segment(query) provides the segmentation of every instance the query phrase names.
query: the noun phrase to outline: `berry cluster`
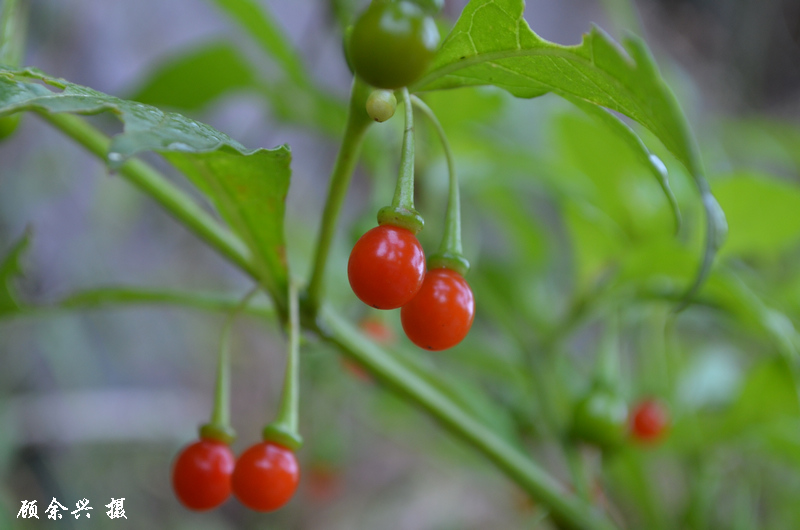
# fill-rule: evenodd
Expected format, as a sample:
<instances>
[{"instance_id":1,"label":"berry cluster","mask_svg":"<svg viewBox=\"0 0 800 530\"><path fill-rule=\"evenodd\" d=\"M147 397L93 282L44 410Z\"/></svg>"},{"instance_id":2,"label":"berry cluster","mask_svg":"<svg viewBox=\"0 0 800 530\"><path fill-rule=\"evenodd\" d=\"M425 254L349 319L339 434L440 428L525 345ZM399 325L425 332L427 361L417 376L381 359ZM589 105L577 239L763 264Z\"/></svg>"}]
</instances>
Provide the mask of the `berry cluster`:
<instances>
[{"instance_id":1,"label":"berry cluster","mask_svg":"<svg viewBox=\"0 0 800 530\"><path fill-rule=\"evenodd\" d=\"M426 272L424 252L414 233L407 229L385 224L369 230L356 243L351 253L348 264L348 277L353 291L364 303L378 309L392 309L401 308L401 320L404 331L410 340L419 347L435 351L447 349L461 342L471 327L474 315L474 301L471 289L461 274L446 267L438 267Z\"/></svg>"},{"instance_id":2,"label":"berry cluster","mask_svg":"<svg viewBox=\"0 0 800 530\"><path fill-rule=\"evenodd\" d=\"M461 255L458 187L451 153L442 128L432 111L423 101L409 94L407 87L419 79L431 63L439 42L438 30L429 12L441 6L437 2L421 3L405 0L372 2L356 21L350 34L347 49L354 73L362 80L376 88L366 101L367 115L380 123L392 117L398 102L392 90L402 89L406 123L396 192L392 204L378 212L378 226L365 233L354 246L348 264L348 277L354 293L367 305L384 310L400 308L403 329L410 340L419 347L430 350L443 350L457 345L468 333L474 317L473 293L464 278L468 265ZM433 124L442 141L450 175L450 189L444 239L440 250L428 263L430 270L426 270L425 254L415 234L422 228L422 219L413 207L414 131L412 105L418 108Z\"/></svg>"},{"instance_id":3,"label":"berry cluster","mask_svg":"<svg viewBox=\"0 0 800 530\"><path fill-rule=\"evenodd\" d=\"M627 404L624 399L611 389L600 387L594 389L576 404L574 411L571 432L573 438L589 443L605 450L611 450L620 446L629 439L642 444L654 444L666 435L670 424L669 411L665 404L658 400L650 398L638 402L629 413Z\"/></svg>"},{"instance_id":4,"label":"berry cluster","mask_svg":"<svg viewBox=\"0 0 800 530\"><path fill-rule=\"evenodd\" d=\"M225 502L232 492L242 504L253 510L264 512L276 510L286 504L294 494L299 482L299 466L293 451L273 442L261 442L250 447L236 460L227 443L211 438L202 438L183 449L174 463L172 474L173 489L180 502L189 509L200 511L213 509Z\"/></svg>"}]
</instances>

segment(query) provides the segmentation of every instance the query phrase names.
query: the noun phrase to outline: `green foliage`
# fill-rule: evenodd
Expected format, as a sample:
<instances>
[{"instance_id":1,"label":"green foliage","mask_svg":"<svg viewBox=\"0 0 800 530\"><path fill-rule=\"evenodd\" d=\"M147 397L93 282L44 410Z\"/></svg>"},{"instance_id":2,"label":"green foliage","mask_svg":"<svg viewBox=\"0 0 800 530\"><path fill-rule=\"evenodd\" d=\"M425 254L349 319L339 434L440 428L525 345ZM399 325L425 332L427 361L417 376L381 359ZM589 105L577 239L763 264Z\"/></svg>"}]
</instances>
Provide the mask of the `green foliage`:
<instances>
[{"instance_id":1,"label":"green foliage","mask_svg":"<svg viewBox=\"0 0 800 530\"><path fill-rule=\"evenodd\" d=\"M548 42L532 31L523 17L524 2L520 0L481 0L470 2L447 38L429 71L416 85L419 90L428 90L487 84L500 87L519 97L532 98L551 92L567 97L578 98L625 114L652 130L672 153L693 173L700 173L695 145L674 97L661 78L651 56L642 42L632 37L624 42L624 50L598 28L593 28L578 46L564 46Z\"/></svg>"},{"instance_id":2,"label":"green foliage","mask_svg":"<svg viewBox=\"0 0 800 530\"><path fill-rule=\"evenodd\" d=\"M795 246L800 239L800 189L795 185L787 181L778 180L771 176L749 172L743 172L716 179L713 188L715 194L726 213L731 229L731 236L721 250L721 255L750 258L773 259Z\"/></svg>"},{"instance_id":3,"label":"green foliage","mask_svg":"<svg viewBox=\"0 0 800 530\"><path fill-rule=\"evenodd\" d=\"M30 243L30 231L28 231L12 245L0 263L0 316L17 311L21 307L12 283L16 276L22 273L22 267L20 261L27 249Z\"/></svg>"},{"instance_id":4,"label":"green foliage","mask_svg":"<svg viewBox=\"0 0 800 530\"><path fill-rule=\"evenodd\" d=\"M236 48L225 42L218 42L205 45L198 49L191 49L185 54L166 62L159 68L154 70L140 88L127 99L133 100L155 106L169 107L183 111L199 110L210 104L219 96L238 89L255 88L256 79L250 67L242 57Z\"/></svg>"},{"instance_id":5,"label":"green foliage","mask_svg":"<svg viewBox=\"0 0 800 530\"><path fill-rule=\"evenodd\" d=\"M179 114L164 112L154 107L106 95L85 87L50 77L35 70L14 70L0 69L0 116L23 110L56 113L95 114L108 111L116 115L125 124L125 131L112 138L106 156L110 169L120 168L129 157L150 150L161 153L207 195L224 218L249 248L262 275L260 280L281 306L284 301L288 277L283 228L286 194L289 186L291 156L289 148L284 146L271 150L263 149L249 150L223 133Z\"/></svg>"},{"instance_id":6,"label":"green foliage","mask_svg":"<svg viewBox=\"0 0 800 530\"><path fill-rule=\"evenodd\" d=\"M349 322L362 311L346 288L330 284L319 309L303 304L303 369L315 385L303 390L301 426L310 453L329 444L348 465L369 452L344 425L367 419L408 435L402 444L457 462L466 476L484 478L483 462L460 455L464 445L483 455L546 509L552 520L578 528L613 529L618 518L632 528L728 527L723 510L734 496L757 527L796 528L800 523L791 476L800 468L800 338L794 325L800 320L800 188L794 178L800 165L800 130L795 125L758 119L704 122L700 142L711 168L727 168L707 183L693 133L644 42L631 36L620 46L599 28L592 28L576 47L544 41L526 24L522 0L471 0L421 80L411 87L432 107L450 138L462 187L465 249L478 308L475 326L464 344L434 357L417 352L403 342L380 348ZM0 67L0 120L17 120L22 111L34 111L86 146L110 168L134 182L272 296L275 307L253 306L247 312L267 321L283 320L289 276L286 254L291 251L294 272L314 266L312 212L302 211L284 227L292 155L288 146L251 150L202 122L155 107L162 106L203 116L219 99L246 91L260 95L275 121L304 129L313 137L346 135L340 158L354 163L362 138L344 127L348 110L334 89L317 80L280 26L257 0L212 1L269 59L264 72L230 40L215 40L168 55L130 91L130 102L31 69ZM165 304L229 314L238 297L214 293L130 287L99 287L81 290L40 308L20 303L12 284L29 241L28 233L13 244L0 264L0 318L44 310L77 311L114 305ZM419 238L427 249L441 231L446 177L438 141L423 120L418 120L416 162L419 208L429 222ZM396 118L372 130L363 145L364 171L374 178L371 198L363 190L355 207L364 210L387 203L402 125ZM654 393L672 406L675 428L659 448L638 448L625 439L624 403ZM583 391L597 378L598 337L619 326L620 341L606 369L619 371L598 415ZM329 366L332 348L355 360L373 375L376 385L356 395ZM316 242L333 248L320 265L341 279L348 247L334 213L327 239ZM136 156L155 151L186 177L202 200L181 191ZM457 450L426 423L382 398L381 386L426 412L462 443ZM108 138L91 130L82 117L107 112L121 119L124 130ZM349 123L366 128L360 97L365 88L356 83ZM605 450L583 461L573 438L590 441ZM346 188L329 191L330 209L342 207ZM587 478L603 486L602 501L595 499ZM204 210L207 200L228 228ZM548 472L562 467L569 460L569 477ZM726 228L730 223L730 236L713 262ZM324 188L315 181L298 192L309 193ZM352 11L350 3L338 2L341 13ZM551 93L561 97L524 101ZM685 297L688 284L697 297Z\"/></svg>"},{"instance_id":7,"label":"green foliage","mask_svg":"<svg viewBox=\"0 0 800 530\"><path fill-rule=\"evenodd\" d=\"M419 91L478 85L495 85L518 97L533 98L552 92L573 101L581 100L624 114L648 128L685 167L695 181L700 192L708 226L703 261L694 280L686 291L684 300L688 300L702 284L710 270L714 255L726 236L727 228L724 216L708 187L696 145L685 118L671 91L664 82L646 46L636 37L628 37L620 48L606 33L595 27L584 38L579 46L563 46L546 41L532 31L523 17L524 2L520 0L481 0L469 2L429 70L415 86ZM629 144L640 144L615 123L615 133L623 136ZM663 175L658 178L676 210L674 201L663 181ZM648 154L648 165L659 174L662 169L651 162ZM635 150L641 153L641 145L635 145Z\"/></svg>"}]
</instances>

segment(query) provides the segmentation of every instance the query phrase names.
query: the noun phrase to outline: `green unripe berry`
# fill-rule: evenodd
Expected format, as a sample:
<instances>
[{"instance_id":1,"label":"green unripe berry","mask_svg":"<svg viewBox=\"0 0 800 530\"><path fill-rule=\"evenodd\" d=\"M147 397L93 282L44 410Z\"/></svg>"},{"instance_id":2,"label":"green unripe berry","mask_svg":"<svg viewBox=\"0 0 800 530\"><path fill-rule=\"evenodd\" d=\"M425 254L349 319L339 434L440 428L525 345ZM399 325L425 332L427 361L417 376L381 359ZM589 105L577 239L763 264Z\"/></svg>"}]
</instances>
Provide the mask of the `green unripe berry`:
<instances>
[{"instance_id":1,"label":"green unripe berry","mask_svg":"<svg viewBox=\"0 0 800 530\"><path fill-rule=\"evenodd\" d=\"M626 439L628 420L628 406L624 399L613 391L596 386L591 392L579 401L575 406L570 434L574 439L595 445L604 450L610 450L622 445Z\"/></svg>"},{"instance_id":2,"label":"green unripe berry","mask_svg":"<svg viewBox=\"0 0 800 530\"><path fill-rule=\"evenodd\" d=\"M434 56L439 44L439 34L434 20L417 5L409 1L388 2L376 0L360 16L355 23L349 39L349 56L355 73L369 84L377 88L396 89L412 84L425 72Z\"/></svg>"},{"instance_id":3,"label":"green unripe berry","mask_svg":"<svg viewBox=\"0 0 800 530\"><path fill-rule=\"evenodd\" d=\"M377 122L384 122L391 118L394 114L397 106L397 101L393 91L380 89L372 92L369 96L366 103L366 109L369 116Z\"/></svg>"}]
</instances>

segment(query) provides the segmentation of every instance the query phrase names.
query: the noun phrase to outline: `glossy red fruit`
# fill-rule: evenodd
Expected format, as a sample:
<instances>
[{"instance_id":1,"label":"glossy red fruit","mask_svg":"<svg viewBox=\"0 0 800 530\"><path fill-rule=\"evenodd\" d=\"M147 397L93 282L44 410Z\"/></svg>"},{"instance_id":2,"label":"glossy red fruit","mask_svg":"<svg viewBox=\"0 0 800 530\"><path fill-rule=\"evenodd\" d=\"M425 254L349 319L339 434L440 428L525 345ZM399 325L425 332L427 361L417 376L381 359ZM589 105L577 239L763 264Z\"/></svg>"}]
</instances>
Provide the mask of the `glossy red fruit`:
<instances>
[{"instance_id":1,"label":"glossy red fruit","mask_svg":"<svg viewBox=\"0 0 800 530\"><path fill-rule=\"evenodd\" d=\"M427 273L422 286L416 296L401 309L401 324L408 338L418 346L425 349L437 351L452 347L461 342L470 330L474 316L474 300L472 291L466 281L458 272L445 268L437 268Z\"/></svg>"},{"instance_id":2,"label":"glossy red fruit","mask_svg":"<svg viewBox=\"0 0 800 530\"><path fill-rule=\"evenodd\" d=\"M647 399L638 404L634 409L632 417L631 433L634 438L642 442L654 442L661 438L666 432L669 426L669 412L665 405L659 401L654 399Z\"/></svg>"},{"instance_id":3,"label":"glossy red fruit","mask_svg":"<svg viewBox=\"0 0 800 530\"><path fill-rule=\"evenodd\" d=\"M402 306L412 299L421 287L425 273L425 258L422 247L414 234L409 230L389 225L381 225L366 232L358 241L352 250L348 264L348 277L354 293L365 303L378 309L394 309Z\"/></svg>"},{"instance_id":4,"label":"glossy red fruit","mask_svg":"<svg viewBox=\"0 0 800 530\"><path fill-rule=\"evenodd\" d=\"M251 509L264 512L276 510L284 505L291 499L299 483L299 467L295 454L291 450L273 442L261 442L247 449L237 460L232 479L233 491L241 503Z\"/></svg>"},{"instance_id":5,"label":"glossy red fruit","mask_svg":"<svg viewBox=\"0 0 800 530\"><path fill-rule=\"evenodd\" d=\"M231 477L233 473L235 464L235 458L229 446L223 442L210 439L202 439L189 445L182 450L175 461L172 472L172 483L175 494L181 503L189 509L200 511L215 508L227 500L231 492Z\"/></svg>"}]
</instances>

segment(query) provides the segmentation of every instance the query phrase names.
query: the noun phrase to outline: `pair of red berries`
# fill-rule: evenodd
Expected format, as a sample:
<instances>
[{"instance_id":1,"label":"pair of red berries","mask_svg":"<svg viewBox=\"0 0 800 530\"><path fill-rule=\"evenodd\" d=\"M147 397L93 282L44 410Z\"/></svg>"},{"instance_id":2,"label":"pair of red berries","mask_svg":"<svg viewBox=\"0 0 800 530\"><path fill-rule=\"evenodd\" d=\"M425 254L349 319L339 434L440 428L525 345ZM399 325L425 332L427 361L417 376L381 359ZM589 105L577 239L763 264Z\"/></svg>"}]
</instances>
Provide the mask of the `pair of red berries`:
<instances>
[{"instance_id":1,"label":"pair of red berries","mask_svg":"<svg viewBox=\"0 0 800 530\"><path fill-rule=\"evenodd\" d=\"M354 293L367 305L384 310L401 308L401 320L404 331L410 340L419 347L435 351L447 349L459 343L468 333L474 317L474 299L471 289L461 274L443 266L426 272L425 256L422 248L414 233L407 229L385 224L369 230L356 243L351 253L348 265L348 277Z\"/></svg>"},{"instance_id":2,"label":"pair of red berries","mask_svg":"<svg viewBox=\"0 0 800 530\"><path fill-rule=\"evenodd\" d=\"M211 438L202 438L183 449L174 463L172 475L173 489L180 502L189 509L200 511L212 509L224 503L232 492L247 508L264 512L276 510L286 504L294 494L299 481L299 466L294 453L281 445L267 441L256 444L248 449L236 460L228 444Z\"/></svg>"}]
</instances>

